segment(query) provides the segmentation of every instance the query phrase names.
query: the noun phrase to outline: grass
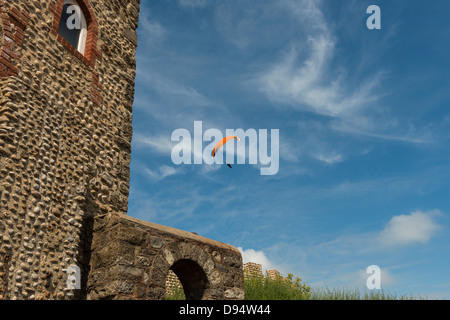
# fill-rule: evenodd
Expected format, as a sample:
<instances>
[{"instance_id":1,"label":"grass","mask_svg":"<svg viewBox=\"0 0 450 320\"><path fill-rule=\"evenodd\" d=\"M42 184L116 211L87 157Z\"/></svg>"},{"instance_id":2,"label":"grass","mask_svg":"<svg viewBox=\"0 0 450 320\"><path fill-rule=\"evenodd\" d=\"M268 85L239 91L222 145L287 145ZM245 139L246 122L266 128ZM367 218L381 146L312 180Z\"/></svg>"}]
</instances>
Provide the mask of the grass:
<instances>
[{"instance_id":1,"label":"grass","mask_svg":"<svg viewBox=\"0 0 450 320\"><path fill-rule=\"evenodd\" d=\"M370 290L365 287L361 289L357 288L332 288L324 287L312 288L304 283L299 277L294 278L290 273L287 278L279 277L272 279L268 277L256 276L245 277L244 283L245 287L245 299L248 300L421 300L428 299L427 297L408 295L398 295L385 290ZM165 300L185 300L184 292L182 288L176 288L173 294L167 296Z\"/></svg>"},{"instance_id":2,"label":"grass","mask_svg":"<svg viewBox=\"0 0 450 320\"><path fill-rule=\"evenodd\" d=\"M318 288L314 289L309 299L312 300L418 300L427 299L424 297L409 295L398 295L385 290L369 290L366 288L358 289L360 288L334 288L330 289L326 287L324 288Z\"/></svg>"},{"instance_id":3,"label":"grass","mask_svg":"<svg viewBox=\"0 0 450 320\"><path fill-rule=\"evenodd\" d=\"M166 300L186 300L185 294L183 288L180 288L175 286L175 287L172 288L172 292L169 294L168 292L166 295Z\"/></svg>"},{"instance_id":4,"label":"grass","mask_svg":"<svg viewBox=\"0 0 450 320\"><path fill-rule=\"evenodd\" d=\"M427 299L426 297L422 297L410 295L398 295L385 290L370 290L366 288L359 289L357 288L333 288L323 287L313 288L301 282L301 278L294 278L291 274L286 278L279 277L274 280L267 277L254 277L246 278L244 282L245 288L246 300L412 300Z\"/></svg>"},{"instance_id":5,"label":"grass","mask_svg":"<svg viewBox=\"0 0 450 320\"><path fill-rule=\"evenodd\" d=\"M273 279L256 275L246 276L244 282L246 300L302 300L309 299L311 295L311 288L302 282L300 278L294 278L290 273L286 279L280 276Z\"/></svg>"}]
</instances>

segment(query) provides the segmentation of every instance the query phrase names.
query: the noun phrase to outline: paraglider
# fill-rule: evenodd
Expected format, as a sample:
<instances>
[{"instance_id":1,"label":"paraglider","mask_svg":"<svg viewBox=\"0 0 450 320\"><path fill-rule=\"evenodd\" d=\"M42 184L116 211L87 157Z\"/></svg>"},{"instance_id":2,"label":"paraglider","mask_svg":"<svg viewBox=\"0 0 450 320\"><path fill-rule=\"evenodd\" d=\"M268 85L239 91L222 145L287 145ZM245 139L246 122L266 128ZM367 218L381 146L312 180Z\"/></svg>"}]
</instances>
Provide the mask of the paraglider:
<instances>
[{"instance_id":1,"label":"paraglider","mask_svg":"<svg viewBox=\"0 0 450 320\"><path fill-rule=\"evenodd\" d=\"M215 157L217 151L225 144L229 141L234 139L238 139L239 142L240 140L240 138L236 136L229 136L222 139L222 140L217 143L212 152L212 157ZM230 169L231 168L233 167L231 165L227 163L227 165Z\"/></svg>"},{"instance_id":2,"label":"paraglider","mask_svg":"<svg viewBox=\"0 0 450 320\"><path fill-rule=\"evenodd\" d=\"M171 138L171 142L179 142L172 148L171 157L173 164L178 165L184 164L189 165L193 164L198 165L205 163L209 165L218 164L224 164L222 157L216 157L216 154L224 144L231 141L232 145L227 147L226 159L225 163L234 169L235 161L235 156L237 156L237 164L249 164L256 165L260 164L260 175L277 175L279 168L279 129L271 129L269 135L269 130L265 129L261 129L257 130L250 128L244 131L243 129L226 129L225 136L220 130L212 128L205 131L203 130L202 121L194 121L194 131L192 136L188 129L179 128L173 131ZM241 141L237 145L237 149L233 139ZM205 142L208 143L205 149Z\"/></svg>"},{"instance_id":3,"label":"paraglider","mask_svg":"<svg viewBox=\"0 0 450 320\"><path fill-rule=\"evenodd\" d=\"M222 139L222 140L217 143L212 152L212 157L215 157L217 151L225 144L229 141L234 139L238 139L239 142L240 140L240 138L236 136L229 136Z\"/></svg>"}]
</instances>

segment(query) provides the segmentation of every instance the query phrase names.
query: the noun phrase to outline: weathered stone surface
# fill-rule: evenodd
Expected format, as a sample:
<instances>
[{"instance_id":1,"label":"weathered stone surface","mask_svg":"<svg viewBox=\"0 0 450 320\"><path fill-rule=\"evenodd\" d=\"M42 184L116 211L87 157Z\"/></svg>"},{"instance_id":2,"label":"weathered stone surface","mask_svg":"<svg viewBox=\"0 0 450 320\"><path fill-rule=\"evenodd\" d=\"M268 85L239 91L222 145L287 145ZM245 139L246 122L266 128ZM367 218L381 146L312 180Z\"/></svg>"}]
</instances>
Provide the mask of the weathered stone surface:
<instances>
[{"instance_id":1,"label":"weathered stone surface","mask_svg":"<svg viewBox=\"0 0 450 320\"><path fill-rule=\"evenodd\" d=\"M122 215L110 214L108 218L108 223L104 225L105 216L96 218L103 227L102 232L94 233L94 243L97 237L101 238L109 233L110 247L115 249L105 248L93 248L91 267L91 275L88 284L88 298L95 299L99 296L96 288L99 284L96 270L108 265L107 275L101 281L119 283L123 281L126 288L130 286L130 281L139 289L129 293L117 291L113 298L154 299L163 299L165 290L167 276L170 269L175 272L183 285L188 299L244 299L242 259L239 251L232 246L205 238L191 233L139 220ZM135 254L134 264L124 267L120 260L114 258L112 251L116 252L126 244L127 261L131 261L131 251ZM145 242L140 241L124 242L123 239L141 239L147 237L151 239L159 239L157 248L153 247L151 241ZM225 257L233 263L222 263L221 257ZM129 234L124 237L123 233L125 229ZM133 224L135 228L128 228ZM106 262L100 261L103 257Z\"/></svg>"},{"instance_id":2,"label":"weathered stone surface","mask_svg":"<svg viewBox=\"0 0 450 320\"><path fill-rule=\"evenodd\" d=\"M0 1L0 299L164 299L165 279L170 268L177 272L188 290L190 298L217 299L240 297L242 264L239 252L233 247L186 232L126 217L129 191L132 129L132 111L136 63L135 59L140 0L101 1L97 0L76 0L88 23L85 50L81 53L63 38L58 31L64 0L22 0ZM71 265L79 268L81 290L67 289L68 269Z\"/></svg>"},{"instance_id":3,"label":"weathered stone surface","mask_svg":"<svg viewBox=\"0 0 450 320\"><path fill-rule=\"evenodd\" d=\"M231 289L227 289L224 294L224 298L226 299L235 300L243 300L245 296L245 294L243 289L239 289L233 288Z\"/></svg>"},{"instance_id":4,"label":"weathered stone surface","mask_svg":"<svg viewBox=\"0 0 450 320\"><path fill-rule=\"evenodd\" d=\"M0 259L9 252L13 256L23 254L31 259L9 259L6 273L0 279L0 294L5 299L75 299L85 297L85 290L75 291L66 289L67 274L60 271L72 265L79 265L86 284L92 233L93 217L111 211L126 214L128 202L130 147L132 133L130 109L133 103L133 96L125 93L134 85L136 40L139 6L139 0L117 1L78 0L83 13L88 19L88 30L85 53L81 54L56 34L64 0L40 1L34 0L0 1L0 170L5 169L0 175L0 212L9 212L3 220L0 241ZM59 269L59 277L51 276L52 286L46 290L47 281L44 271L37 270L38 277L31 277L33 267L41 262L48 269ZM122 51L103 58L98 43L116 43ZM113 258L115 251L109 248L107 259L126 265L130 263L125 256ZM111 27L111 17L118 7L124 14L118 25ZM124 128L124 134L117 142L114 133L117 126ZM103 238L95 244L106 247L108 239ZM122 55L127 56L132 63L124 63ZM121 168L120 176L114 168L115 164ZM124 239L133 242L139 239ZM22 237L30 240L22 242Z\"/></svg>"}]
</instances>

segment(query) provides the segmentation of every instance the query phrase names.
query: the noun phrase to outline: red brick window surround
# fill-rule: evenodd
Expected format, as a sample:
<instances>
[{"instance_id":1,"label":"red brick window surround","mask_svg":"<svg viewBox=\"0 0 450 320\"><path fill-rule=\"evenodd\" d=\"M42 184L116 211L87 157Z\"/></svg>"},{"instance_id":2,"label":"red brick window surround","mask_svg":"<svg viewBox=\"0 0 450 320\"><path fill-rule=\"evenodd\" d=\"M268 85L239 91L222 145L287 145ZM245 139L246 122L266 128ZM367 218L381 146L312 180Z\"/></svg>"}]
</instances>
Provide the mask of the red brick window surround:
<instances>
[{"instance_id":1,"label":"red brick window surround","mask_svg":"<svg viewBox=\"0 0 450 320\"><path fill-rule=\"evenodd\" d=\"M82 61L87 65L93 68L95 67L96 58L100 56L100 52L97 48L97 42L98 26L94 12L88 0L74 0L70 1L66 0L57 0L56 3L51 3L49 9L54 15L53 24L51 33L56 36L57 40ZM64 4L75 4L79 6L86 22L86 31L84 47L84 53L82 53L59 34L58 31L63 13Z\"/></svg>"}]
</instances>

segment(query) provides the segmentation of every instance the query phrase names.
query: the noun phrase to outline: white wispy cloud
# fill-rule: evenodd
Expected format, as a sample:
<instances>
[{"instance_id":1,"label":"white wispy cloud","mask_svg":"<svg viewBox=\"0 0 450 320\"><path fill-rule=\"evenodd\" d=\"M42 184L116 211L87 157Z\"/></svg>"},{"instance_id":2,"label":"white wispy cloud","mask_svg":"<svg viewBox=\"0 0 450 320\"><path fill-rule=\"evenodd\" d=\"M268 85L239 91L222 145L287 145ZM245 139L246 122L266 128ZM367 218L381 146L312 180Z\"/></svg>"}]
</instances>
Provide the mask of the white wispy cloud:
<instances>
[{"instance_id":1,"label":"white wispy cloud","mask_svg":"<svg viewBox=\"0 0 450 320\"><path fill-rule=\"evenodd\" d=\"M316 154L316 158L321 161L329 165L331 165L337 163L342 162L344 159L342 155L337 153L323 154L322 153L317 155Z\"/></svg>"},{"instance_id":2,"label":"white wispy cloud","mask_svg":"<svg viewBox=\"0 0 450 320\"><path fill-rule=\"evenodd\" d=\"M337 131L349 135L366 137L375 139L417 144L430 143L433 139L428 130L421 131L414 128L413 124L400 122L393 116L385 116L389 112L382 111L391 107L380 103L381 99L392 93L390 89L382 91L382 82L389 74L389 70L383 69L361 78L357 84L348 77L351 73L350 66L340 63L337 47L340 41L321 10L321 1L313 1L309 0L297 1L286 0L280 2L280 6L284 6L292 17L296 19L300 30L305 33L304 38L294 38L281 57L269 64L256 77L259 88L277 109L283 109L287 106L295 110L331 118L326 127L328 131Z\"/></svg>"},{"instance_id":3,"label":"white wispy cloud","mask_svg":"<svg viewBox=\"0 0 450 320\"><path fill-rule=\"evenodd\" d=\"M291 43L291 48L285 56L260 76L261 89L271 100L290 105L295 108L333 117L340 116L377 98L371 90L376 86L378 80L376 76L352 91L345 86L345 72L341 72L338 76L330 77L330 64L335 55L336 39L329 28L319 6L320 2L306 0L304 1L282 1L297 20L300 27L307 32L304 40Z\"/></svg>"},{"instance_id":4,"label":"white wispy cloud","mask_svg":"<svg viewBox=\"0 0 450 320\"><path fill-rule=\"evenodd\" d=\"M146 35L147 39L153 42L159 39L163 39L168 33L165 27L155 20L155 17L147 10L145 6L143 6L140 11L139 28L139 32Z\"/></svg>"},{"instance_id":5,"label":"white wispy cloud","mask_svg":"<svg viewBox=\"0 0 450 320\"><path fill-rule=\"evenodd\" d=\"M158 181L162 180L167 177L174 175L180 172L180 169L177 169L173 167L165 165L158 167L158 170L152 170L146 167L143 171L147 176L154 180L158 180Z\"/></svg>"},{"instance_id":6,"label":"white wispy cloud","mask_svg":"<svg viewBox=\"0 0 450 320\"><path fill-rule=\"evenodd\" d=\"M209 198L202 193L199 188L193 187L186 188L184 184L176 183L171 188L162 190L156 189L153 194L148 194L140 190L136 190L133 196L134 200L130 208L133 212L133 216L143 219L147 221L151 221L169 226L175 226L182 221L189 220L195 218L195 213L199 206L205 203Z\"/></svg>"},{"instance_id":7,"label":"white wispy cloud","mask_svg":"<svg viewBox=\"0 0 450 320\"><path fill-rule=\"evenodd\" d=\"M362 233L348 233L310 246L308 250L316 255L332 256L339 255L344 256L354 254L360 255L381 252L390 247L399 249L403 246L417 244L426 244L444 228L436 222L435 218L444 215L441 211L436 209L428 211L415 211L408 214L393 216L382 230L374 230Z\"/></svg>"},{"instance_id":8,"label":"white wispy cloud","mask_svg":"<svg viewBox=\"0 0 450 320\"><path fill-rule=\"evenodd\" d=\"M435 168L428 168L418 173L407 175L393 175L389 177L383 177L361 180L356 180L348 179L325 187L307 186L300 188L295 192L310 199L327 199L362 198L375 195L387 198L401 196L406 194L418 196L425 194L429 194L440 188L444 184L448 181L448 174L442 166Z\"/></svg>"},{"instance_id":9,"label":"white wispy cloud","mask_svg":"<svg viewBox=\"0 0 450 320\"><path fill-rule=\"evenodd\" d=\"M180 106L203 107L212 107L216 106L216 103L201 94L194 88L183 84L166 77L154 71L148 72L145 70L138 69L137 73L138 81L140 81L153 90L159 95L165 98L165 102L170 102L170 105L180 107Z\"/></svg>"},{"instance_id":10,"label":"white wispy cloud","mask_svg":"<svg viewBox=\"0 0 450 320\"><path fill-rule=\"evenodd\" d=\"M183 7L188 7L195 8L199 7L201 8L206 6L210 4L210 0L179 0L179 4Z\"/></svg>"},{"instance_id":11,"label":"white wispy cloud","mask_svg":"<svg viewBox=\"0 0 450 320\"><path fill-rule=\"evenodd\" d=\"M389 133L377 132L376 127L381 127L380 125L366 117L359 116L357 121L355 121L350 117L331 123L330 128L335 131L362 136L379 140L407 143L419 145L423 145L433 143L435 140L430 130L420 132L416 130L413 125L410 125L408 130L401 133ZM395 123L393 127L398 126Z\"/></svg>"},{"instance_id":12,"label":"white wispy cloud","mask_svg":"<svg viewBox=\"0 0 450 320\"><path fill-rule=\"evenodd\" d=\"M133 137L133 144L140 148L150 147L154 151L158 152L158 153L170 155L173 147L175 143L172 142L170 135L147 135L139 133L135 133Z\"/></svg>"},{"instance_id":13,"label":"white wispy cloud","mask_svg":"<svg viewBox=\"0 0 450 320\"><path fill-rule=\"evenodd\" d=\"M439 225L435 218L443 215L438 209L428 211L415 211L410 214L393 216L385 227L365 232L347 232L343 234L317 236L314 242L303 241L278 243L278 247L283 248L283 251L296 252L296 258L279 253L279 250L275 251L274 258L275 264L281 261L289 266L290 272L295 272L304 276L307 283L317 286L334 286L365 287L369 275L366 271L367 267L374 264L379 266L381 270L381 286L385 289L405 282L404 277L405 270L409 269L411 264L417 263L417 261L410 261L400 267L393 264L391 257L406 249L407 245L423 245L427 243L441 231L443 227Z\"/></svg>"},{"instance_id":14,"label":"white wispy cloud","mask_svg":"<svg viewBox=\"0 0 450 320\"><path fill-rule=\"evenodd\" d=\"M415 211L408 215L400 215L392 217L389 222L379 235L379 240L382 245L395 246L400 246L414 244L425 244L443 228L433 219L438 216L443 214L438 210L433 210L431 211Z\"/></svg>"}]
</instances>

